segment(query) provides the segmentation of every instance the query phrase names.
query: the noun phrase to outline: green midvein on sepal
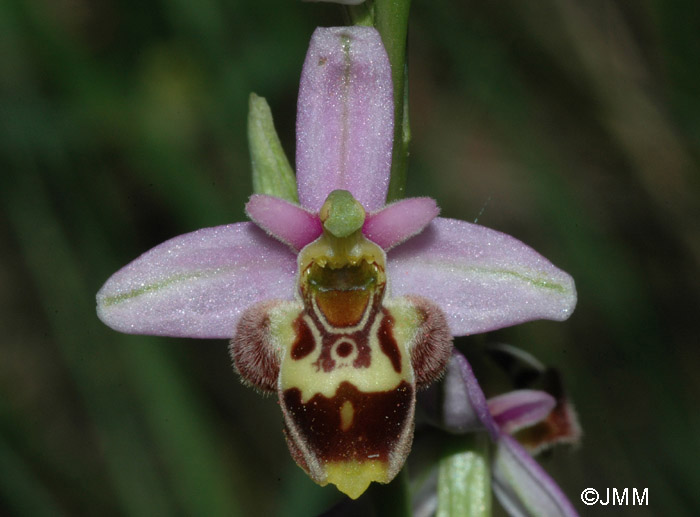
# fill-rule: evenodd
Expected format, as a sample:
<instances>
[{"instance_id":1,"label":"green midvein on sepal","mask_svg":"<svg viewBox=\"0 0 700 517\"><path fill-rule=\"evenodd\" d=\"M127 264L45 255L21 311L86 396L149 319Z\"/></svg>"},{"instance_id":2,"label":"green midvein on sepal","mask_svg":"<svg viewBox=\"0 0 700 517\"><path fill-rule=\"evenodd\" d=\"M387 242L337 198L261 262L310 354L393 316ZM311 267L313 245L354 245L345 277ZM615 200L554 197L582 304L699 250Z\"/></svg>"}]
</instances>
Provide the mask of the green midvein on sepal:
<instances>
[{"instance_id":1,"label":"green midvein on sepal","mask_svg":"<svg viewBox=\"0 0 700 517\"><path fill-rule=\"evenodd\" d=\"M443 261L426 259L419 262L427 264L436 269L446 271L461 271L465 276L469 275L485 277L510 277L516 279L539 289L547 290L566 295L571 293L573 289L569 286L555 282L542 276L537 276L536 272L532 271L530 276L526 271L521 272L504 269L498 269L485 267L471 266L466 267L458 265L451 261Z\"/></svg>"},{"instance_id":2,"label":"green midvein on sepal","mask_svg":"<svg viewBox=\"0 0 700 517\"><path fill-rule=\"evenodd\" d=\"M102 300L101 305L107 307L119 304L151 292L154 292L171 287L179 283L211 277L221 273L224 269L222 268L212 270L195 272L187 274L185 273L171 276L157 282L150 283L123 293L106 297Z\"/></svg>"},{"instance_id":3,"label":"green midvein on sepal","mask_svg":"<svg viewBox=\"0 0 700 517\"><path fill-rule=\"evenodd\" d=\"M252 169L253 189L254 193L275 196L294 203L298 203L296 180L293 170L282 147L273 122L271 111L268 104L264 98L251 93L249 100L248 127L248 138Z\"/></svg>"},{"instance_id":4,"label":"green midvein on sepal","mask_svg":"<svg viewBox=\"0 0 700 517\"><path fill-rule=\"evenodd\" d=\"M464 517L490 517L492 507L489 439L486 433L452 437L446 441L444 452L439 464L438 491L438 508L435 517L446 517L458 515Z\"/></svg>"}]
</instances>

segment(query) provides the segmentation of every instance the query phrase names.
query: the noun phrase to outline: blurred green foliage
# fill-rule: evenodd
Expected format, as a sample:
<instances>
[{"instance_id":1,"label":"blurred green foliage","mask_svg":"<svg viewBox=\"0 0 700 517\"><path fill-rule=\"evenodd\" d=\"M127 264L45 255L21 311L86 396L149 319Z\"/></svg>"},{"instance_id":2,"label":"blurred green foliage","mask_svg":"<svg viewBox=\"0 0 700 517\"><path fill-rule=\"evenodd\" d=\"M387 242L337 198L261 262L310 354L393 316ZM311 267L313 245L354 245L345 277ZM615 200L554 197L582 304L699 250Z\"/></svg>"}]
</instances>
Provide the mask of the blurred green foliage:
<instances>
[{"instance_id":1,"label":"blurred green foliage","mask_svg":"<svg viewBox=\"0 0 700 517\"><path fill-rule=\"evenodd\" d=\"M275 0L128 1L8 0L0 3L0 369L0 513L14 515L315 515L340 499L333 488L317 488L290 459L281 432L282 422L276 402L242 386L231 369L225 343L118 335L96 319L93 296L108 276L140 253L170 237L199 228L240 221L251 186L245 129L249 92L267 97L286 151L293 158L297 84L308 40L314 26L343 24L338 6ZM698 312L700 305L700 190L698 167L700 152L700 44L697 7L691 0L502 2L441 0L414 0L409 44L412 147L408 194L435 196L446 216L478 222L522 238L576 278L580 301L575 315L566 323L539 322L459 341L465 351L487 342L504 341L526 348L563 372L586 433L581 449L556 451L542 461L585 516L608 509L582 506L577 497L585 487L648 487L650 507L619 507L616 515L697 515L700 447Z\"/></svg>"}]
</instances>

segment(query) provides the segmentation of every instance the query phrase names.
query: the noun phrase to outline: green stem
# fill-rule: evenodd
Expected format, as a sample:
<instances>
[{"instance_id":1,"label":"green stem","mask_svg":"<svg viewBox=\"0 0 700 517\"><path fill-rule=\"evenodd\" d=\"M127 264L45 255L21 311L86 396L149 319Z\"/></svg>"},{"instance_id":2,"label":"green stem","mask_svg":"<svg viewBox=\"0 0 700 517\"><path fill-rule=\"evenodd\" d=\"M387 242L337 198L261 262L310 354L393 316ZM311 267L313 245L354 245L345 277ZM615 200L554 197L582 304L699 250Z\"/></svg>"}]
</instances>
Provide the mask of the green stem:
<instances>
[{"instance_id":1,"label":"green stem","mask_svg":"<svg viewBox=\"0 0 700 517\"><path fill-rule=\"evenodd\" d=\"M348 23L353 25L370 26L374 26L374 0L369 0L357 5L346 5L346 12L348 19Z\"/></svg>"},{"instance_id":2,"label":"green stem","mask_svg":"<svg viewBox=\"0 0 700 517\"><path fill-rule=\"evenodd\" d=\"M374 24L380 33L391 64L394 93L394 140L391 177L387 201L390 202L404 197L406 181L408 160L408 148L410 140L410 133L408 113L406 48L410 0L374 0Z\"/></svg>"},{"instance_id":3,"label":"green stem","mask_svg":"<svg viewBox=\"0 0 700 517\"><path fill-rule=\"evenodd\" d=\"M443 445L443 455L439 464L438 495L438 505L436 517L448 517L454 515L459 515L465 517L490 517L491 513L490 452L489 439L486 433L452 437L446 440Z\"/></svg>"}]
</instances>

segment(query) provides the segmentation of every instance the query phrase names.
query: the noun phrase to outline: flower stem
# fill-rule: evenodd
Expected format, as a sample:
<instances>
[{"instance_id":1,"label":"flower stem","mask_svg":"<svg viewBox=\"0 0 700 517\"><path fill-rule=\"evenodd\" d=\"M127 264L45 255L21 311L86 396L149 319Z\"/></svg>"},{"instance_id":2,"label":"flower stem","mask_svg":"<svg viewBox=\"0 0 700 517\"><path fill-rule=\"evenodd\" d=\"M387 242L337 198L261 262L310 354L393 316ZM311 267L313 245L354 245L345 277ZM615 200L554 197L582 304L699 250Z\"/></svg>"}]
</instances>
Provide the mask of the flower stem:
<instances>
[{"instance_id":1,"label":"flower stem","mask_svg":"<svg viewBox=\"0 0 700 517\"><path fill-rule=\"evenodd\" d=\"M458 515L466 517L491 517L491 486L490 479L489 442L486 433L454 437L445 441L442 458L439 464L438 495L438 508L435 517L447 517L451 515Z\"/></svg>"},{"instance_id":2,"label":"flower stem","mask_svg":"<svg viewBox=\"0 0 700 517\"><path fill-rule=\"evenodd\" d=\"M354 25L369 26L374 26L374 0L369 0L357 5L346 5L346 12L349 19L349 23Z\"/></svg>"},{"instance_id":3,"label":"flower stem","mask_svg":"<svg viewBox=\"0 0 700 517\"><path fill-rule=\"evenodd\" d=\"M387 201L390 202L404 197L408 162L408 149L410 138L407 95L407 74L406 51L408 23L410 0L375 0L374 7L375 12L374 23L381 35L391 64L394 93L394 140L391 177Z\"/></svg>"},{"instance_id":4,"label":"flower stem","mask_svg":"<svg viewBox=\"0 0 700 517\"><path fill-rule=\"evenodd\" d=\"M406 50L408 22L410 6L410 0L369 0L357 6L348 6L347 13L352 23L356 25L373 25L380 33L391 64L394 95L394 138L391 177L387 199L388 202L403 198L405 193L408 159L408 150L410 139L410 129L409 125Z\"/></svg>"}]
</instances>

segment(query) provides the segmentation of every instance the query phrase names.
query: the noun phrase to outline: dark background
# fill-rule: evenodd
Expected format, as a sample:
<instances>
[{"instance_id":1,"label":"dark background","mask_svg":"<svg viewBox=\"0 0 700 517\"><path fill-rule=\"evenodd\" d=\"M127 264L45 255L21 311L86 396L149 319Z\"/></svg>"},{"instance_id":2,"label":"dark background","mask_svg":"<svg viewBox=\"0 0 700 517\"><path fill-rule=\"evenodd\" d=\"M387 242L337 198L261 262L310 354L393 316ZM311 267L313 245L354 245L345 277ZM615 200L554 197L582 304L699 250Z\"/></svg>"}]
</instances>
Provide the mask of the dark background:
<instances>
[{"instance_id":1,"label":"dark background","mask_svg":"<svg viewBox=\"0 0 700 517\"><path fill-rule=\"evenodd\" d=\"M276 402L242 386L230 367L226 343L119 335L102 325L95 316L93 296L109 275L152 246L183 232L244 220L243 205L252 190L245 132L248 95L251 90L269 99L286 152L293 158L297 84L308 40L315 26L343 24L339 6L282 0L142 0L4 0L0 10L0 513L23 515L313 515L340 498L334 488L317 488L291 460L281 434L282 420ZM537 322L467 340L466 347L497 341L519 345L562 371L586 433L579 449L559 449L542 461L584 515L697 515L700 480L699 341L700 188L698 174L700 142L700 47L698 9L694 0L545 1L413 0L410 34L410 86L413 138L407 193L437 198L444 216L477 222L519 237L576 278L579 295L577 311L567 323ZM649 507L584 507L579 500L581 489L649 488Z\"/></svg>"}]
</instances>

